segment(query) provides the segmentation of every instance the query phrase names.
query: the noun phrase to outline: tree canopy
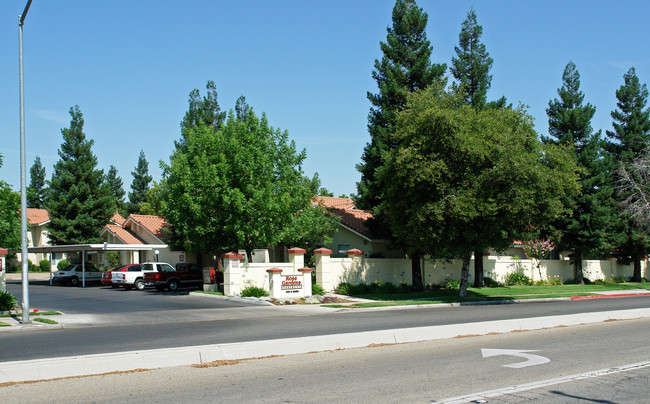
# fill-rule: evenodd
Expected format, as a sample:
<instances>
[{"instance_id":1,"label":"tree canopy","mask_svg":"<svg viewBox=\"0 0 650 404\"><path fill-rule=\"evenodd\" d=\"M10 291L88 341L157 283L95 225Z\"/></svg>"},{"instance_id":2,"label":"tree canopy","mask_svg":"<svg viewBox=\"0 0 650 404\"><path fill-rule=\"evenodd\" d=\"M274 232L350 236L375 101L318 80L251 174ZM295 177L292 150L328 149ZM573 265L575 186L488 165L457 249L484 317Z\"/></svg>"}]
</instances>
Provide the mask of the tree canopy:
<instances>
[{"instance_id":1,"label":"tree canopy","mask_svg":"<svg viewBox=\"0 0 650 404\"><path fill-rule=\"evenodd\" d=\"M557 91L559 99L551 100L546 111L549 119L549 137L543 136L545 143L567 145L572 152L572 156L580 169L580 194L575 196L573 203L573 214L559 218L552 226L554 236L559 246L573 251L574 273L576 282L583 283L582 261L584 253L605 254L614 247L615 237L614 229L616 213L613 197L613 184L611 180L612 169L611 160L604 152L600 131L594 132L591 126L591 120L595 112L595 107L588 103L583 105L584 95L580 89L580 75L574 63L569 61L563 72L563 85Z\"/></svg>"},{"instance_id":2,"label":"tree canopy","mask_svg":"<svg viewBox=\"0 0 650 404\"><path fill-rule=\"evenodd\" d=\"M633 66L624 76L624 84L616 91L617 109L611 112L613 120L613 131L607 131L607 140L606 148L614 160L614 164L618 166L619 184L616 199L624 208L620 213L618 251L620 260L633 262L634 266L633 281L641 282L641 256L646 254L650 249L650 238L641 218L638 207L642 200L643 191L647 186L647 178L644 171L644 165L647 160L647 151L650 146L650 108L646 107L648 95L646 84L641 84Z\"/></svg>"},{"instance_id":3,"label":"tree canopy","mask_svg":"<svg viewBox=\"0 0 650 404\"><path fill-rule=\"evenodd\" d=\"M281 242L285 231L291 223L296 213L309 206L311 196L309 188L304 185L301 167L306 155L304 150L298 151L286 132L271 127L265 115L258 119L252 108L247 107L247 114L238 117L231 111L222 126L208 125L200 122L197 126L184 128L183 135L187 145L174 151L169 164L164 166L164 182L166 201L161 207L167 221L172 224L173 238L186 250L201 253L218 253L230 250L244 249L250 253L254 248L265 247Z\"/></svg>"},{"instance_id":4,"label":"tree canopy","mask_svg":"<svg viewBox=\"0 0 650 404\"><path fill-rule=\"evenodd\" d=\"M21 244L20 221L20 211L21 209L20 194L12 190L11 186L4 181L0 179L0 248L19 248ZM0 153L0 167L2 167L3 161Z\"/></svg>"},{"instance_id":5,"label":"tree canopy","mask_svg":"<svg viewBox=\"0 0 650 404\"><path fill-rule=\"evenodd\" d=\"M71 121L69 128L62 129L63 141L58 152L60 158L55 165L50 184L50 190L45 207L49 211L50 219L48 231L51 242L55 245L68 244L80 244L101 241L99 233L103 227L109 220L113 212L113 204L109 187L104 181L104 172L96 168L98 161L92 152L93 140L87 140L83 131L84 119L79 107L70 108Z\"/></svg>"},{"instance_id":6,"label":"tree canopy","mask_svg":"<svg viewBox=\"0 0 650 404\"><path fill-rule=\"evenodd\" d=\"M379 205L381 192L375 181L376 170L382 165L381 155L392 147L390 137L398 111L405 107L408 94L419 89L424 89L438 79L442 78L446 69L446 64L432 64L431 59L433 49L426 35L428 16L414 1L404 0L397 0L392 12L392 27L388 27L386 42L379 42L383 55L381 60L375 60L372 76L377 84L378 93L368 92L367 96L372 105L368 118L368 128L371 139L364 149L362 161L357 167L361 174L361 181L357 183L358 193L357 206L362 209L373 210Z\"/></svg>"},{"instance_id":7,"label":"tree canopy","mask_svg":"<svg viewBox=\"0 0 650 404\"><path fill-rule=\"evenodd\" d=\"M44 207L47 192L46 171L42 164L39 156L36 156L33 166L30 169L30 184L27 188L27 195L26 193L27 205L31 208L35 208L40 209Z\"/></svg>"},{"instance_id":8,"label":"tree canopy","mask_svg":"<svg viewBox=\"0 0 650 404\"><path fill-rule=\"evenodd\" d=\"M456 57L452 57L452 63L450 70L453 76L458 82L463 93L465 101L474 108L482 108L486 106L487 100L487 92L491 85L492 76L489 73L493 63L492 57L490 58L485 46L480 40L483 30L482 26L478 24L475 11L472 9L468 12L466 20L462 23L462 27L459 36L459 45L455 47Z\"/></svg>"},{"instance_id":9,"label":"tree canopy","mask_svg":"<svg viewBox=\"0 0 650 404\"><path fill-rule=\"evenodd\" d=\"M128 197L127 209L129 214L140 212L141 205L147 201L147 193L150 184L153 178L149 173L148 168L148 163L144 151L141 149L137 164L134 171L131 172L133 179L131 186L131 192L129 192Z\"/></svg>"},{"instance_id":10,"label":"tree canopy","mask_svg":"<svg viewBox=\"0 0 650 404\"><path fill-rule=\"evenodd\" d=\"M119 214L124 214L125 204L124 198L126 193L123 187L123 180L118 174L117 168L113 165L111 165L107 173L106 178L106 182L110 188L112 197L113 197L114 209L121 213Z\"/></svg>"},{"instance_id":11,"label":"tree canopy","mask_svg":"<svg viewBox=\"0 0 650 404\"><path fill-rule=\"evenodd\" d=\"M552 145L541 145L533 128L532 119L523 109L474 109L466 104L462 94L446 90L442 82L425 91L413 94L406 109L399 113L395 141L400 145L388 154L386 164L379 173L386 197L379 210L387 216L393 233L402 243L415 246L437 257L463 257L463 274L460 295L464 295L467 285L469 261L473 250L477 247L503 249L531 226L541 226L567 212L566 201L577 192L575 163L562 148Z\"/></svg>"}]
</instances>

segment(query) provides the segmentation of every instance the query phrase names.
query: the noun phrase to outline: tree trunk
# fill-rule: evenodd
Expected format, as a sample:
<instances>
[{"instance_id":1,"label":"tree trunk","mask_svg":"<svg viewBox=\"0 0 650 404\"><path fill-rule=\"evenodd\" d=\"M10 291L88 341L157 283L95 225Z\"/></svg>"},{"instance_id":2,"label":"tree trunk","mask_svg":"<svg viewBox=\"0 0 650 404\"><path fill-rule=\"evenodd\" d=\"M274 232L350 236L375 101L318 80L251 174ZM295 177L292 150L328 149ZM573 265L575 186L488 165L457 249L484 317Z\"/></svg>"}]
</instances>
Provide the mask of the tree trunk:
<instances>
[{"instance_id":1,"label":"tree trunk","mask_svg":"<svg viewBox=\"0 0 650 404\"><path fill-rule=\"evenodd\" d=\"M640 254L636 253L635 252L632 256L632 258L634 263L633 282L641 282L641 259Z\"/></svg>"},{"instance_id":2,"label":"tree trunk","mask_svg":"<svg viewBox=\"0 0 650 404\"><path fill-rule=\"evenodd\" d=\"M475 250L474 253L475 262L474 269L475 271L474 284L473 286L477 288L485 287L484 275L483 251Z\"/></svg>"},{"instance_id":3,"label":"tree trunk","mask_svg":"<svg viewBox=\"0 0 650 404\"><path fill-rule=\"evenodd\" d=\"M577 284L584 284L583 271L583 267L582 252L579 248L575 250L574 263L574 272L575 280Z\"/></svg>"},{"instance_id":4,"label":"tree trunk","mask_svg":"<svg viewBox=\"0 0 650 404\"><path fill-rule=\"evenodd\" d=\"M412 286L413 290L418 291L423 290L421 266L421 254L418 252L411 254L412 279Z\"/></svg>"},{"instance_id":5,"label":"tree trunk","mask_svg":"<svg viewBox=\"0 0 650 404\"><path fill-rule=\"evenodd\" d=\"M469 269L472 251L468 251L463 258L460 284L459 293L459 297L467 297L467 292L469 273Z\"/></svg>"}]
</instances>

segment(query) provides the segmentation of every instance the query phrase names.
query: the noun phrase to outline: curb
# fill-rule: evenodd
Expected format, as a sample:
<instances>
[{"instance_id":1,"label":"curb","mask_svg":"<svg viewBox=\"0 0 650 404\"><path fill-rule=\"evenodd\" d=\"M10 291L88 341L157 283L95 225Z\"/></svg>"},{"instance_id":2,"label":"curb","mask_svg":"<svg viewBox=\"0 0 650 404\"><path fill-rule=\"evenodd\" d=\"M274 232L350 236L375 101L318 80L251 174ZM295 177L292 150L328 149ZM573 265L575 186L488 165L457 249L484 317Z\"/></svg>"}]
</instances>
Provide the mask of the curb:
<instances>
[{"instance_id":1,"label":"curb","mask_svg":"<svg viewBox=\"0 0 650 404\"><path fill-rule=\"evenodd\" d=\"M477 336L495 333L535 330L554 327L596 323L607 321L645 318L650 317L650 308L529 318L507 320L385 330L258 341L124 352L8 362L0 363L0 383L39 381L57 378L96 375L111 372L120 372L138 369L148 369L203 364L225 360L236 360L265 357L275 355L288 355L344 349L367 347L374 344L394 344L444 339L466 336Z\"/></svg>"}]
</instances>

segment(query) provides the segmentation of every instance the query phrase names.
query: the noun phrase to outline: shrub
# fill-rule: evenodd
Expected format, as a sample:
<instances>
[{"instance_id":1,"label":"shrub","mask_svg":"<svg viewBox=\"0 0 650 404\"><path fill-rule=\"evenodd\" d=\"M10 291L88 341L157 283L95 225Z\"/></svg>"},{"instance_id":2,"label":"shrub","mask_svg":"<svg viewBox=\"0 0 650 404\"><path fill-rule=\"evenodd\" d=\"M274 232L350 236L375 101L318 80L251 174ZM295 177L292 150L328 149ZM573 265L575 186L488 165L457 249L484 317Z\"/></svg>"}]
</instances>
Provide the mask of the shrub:
<instances>
[{"instance_id":1,"label":"shrub","mask_svg":"<svg viewBox=\"0 0 650 404\"><path fill-rule=\"evenodd\" d=\"M335 293L348 296L350 295L350 292L353 285L350 285L352 284L345 282L340 283L335 289Z\"/></svg>"},{"instance_id":2,"label":"shrub","mask_svg":"<svg viewBox=\"0 0 650 404\"><path fill-rule=\"evenodd\" d=\"M412 286L404 282L400 282L399 289L399 293L408 293L412 291Z\"/></svg>"},{"instance_id":3,"label":"shrub","mask_svg":"<svg viewBox=\"0 0 650 404\"><path fill-rule=\"evenodd\" d=\"M28 260L28 271L31 272L40 272L40 267L35 264L30 261L32 260Z\"/></svg>"},{"instance_id":4,"label":"shrub","mask_svg":"<svg viewBox=\"0 0 650 404\"><path fill-rule=\"evenodd\" d=\"M260 287L254 286L249 286L244 289L243 289L241 293L241 297L262 297L269 296L269 293L264 289Z\"/></svg>"},{"instance_id":5,"label":"shrub","mask_svg":"<svg viewBox=\"0 0 650 404\"><path fill-rule=\"evenodd\" d=\"M460 282L450 277L446 277L444 283L445 290L446 289L459 289L460 287Z\"/></svg>"},{"instance_id":6,"label":"shrub","mask_svg":"<svg viewBox=\"0 0 650 404\"><path fill-rule=\"evenodd\" d=\"M485 277L484 280L485 286L488 287L499 287L500 285L497 281L489 277Z\"/></svg>"},{"instance_id":7,"label":"shrub","mask_svg":"<svg viewBox=\"0 0 650 404\"><path fill-rule=\"evenodd\" d=\"M106 257L108 261L111 268L114 268L119 266L120 264L120 260L119 253L116 251L109 251L106 253Z\"/></svg>"},{"instance_id":8,"label":"shrub","mask_svg":"<svg viewBox=\"0 0 650 404\"><path fill-rule=\"evenodd\" d=\"M64 259L57 263L57 269L58 271L62 271L63 269L69 265L69 264L68 260Z\"/></svg>"},{"instance_id":9,"label":"shrub","mask_svg":"<svg viewBox=\"0 0 650 404\"><path fill-rule=\"evenodd\" d=\"M50 272L50 261L45 259L39 262L39 267L41 272Z\"/></svg>"},{"instance_id":10,"label":"shrub","mask_svg":"<svg viewBox=\"0 0 650 404\"><path fill-rule=\"evenodd\" d=\"M17 306L17 302L14 296L9 292L3 291L5 292L0 292L0 311L9 311L13 309Z\"/></svg>"},{"instance_id":11,"label":"shrub","mask_svg":"<svg viewBox=\"0 0 650 404\"><path fill-rule=\"evenodd\" d=\"M20 272L21 272L21 267L18 263L14 261L15 262L7 262L7 272L13 273Z\"/></svg>"},{"instance_id":12,"label":"shrub","mask_svg":"<svg viewBox=\"0 0 650 404\"><path fill-rule=\"evenodd\" d=\"M322 286L316 283L312 283L312 295L321 295L321 296L326 294Z\"/></svg>"},{"instance_id":13,"label":"shrub","mask_svg":"<svg viewBox=\"0 0 650 404\"><path fill-rule=\"evenodd\" d=\"M506 286L523 285L531 285L532 281L526 274L525 276L523 269L518 269L513 272L508 274L506 278Z\"/></svg>"}]
</instances>

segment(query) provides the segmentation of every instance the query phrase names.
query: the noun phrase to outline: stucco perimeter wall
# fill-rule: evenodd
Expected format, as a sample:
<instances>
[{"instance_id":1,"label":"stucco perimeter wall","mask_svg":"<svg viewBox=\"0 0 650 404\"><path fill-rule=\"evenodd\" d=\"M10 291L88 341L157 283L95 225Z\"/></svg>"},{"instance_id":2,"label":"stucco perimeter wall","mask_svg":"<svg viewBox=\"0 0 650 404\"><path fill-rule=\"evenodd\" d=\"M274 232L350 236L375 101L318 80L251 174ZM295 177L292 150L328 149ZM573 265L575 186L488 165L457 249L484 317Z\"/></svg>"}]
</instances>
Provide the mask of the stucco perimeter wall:
<instances>
[{"instance_id":1,"label":"stucco perimeter wall","mask_svg":"<svg viewBox=\"0 0 650 404\"><path fill-rule=\"evenodd\" d=\"M317 256L316 263L316 281L327 291L333 291L340 283L345 282L353 284L363 283L368 284L378 281L383 283L390 282L397 285L401 282L412 284L411 259L399 259L365 258L358 255L345 258L333 258ZM537 261L526 259L513 259L509 257L497 257L492 256L484 258L484 275L499 282L504 282L509 274L521 270L529 277L535 281L542 279L547 280L558 276L564 281L574 279L573 268L569 260L542 260L539 268ZM583 275L590 280L633 277L633 265L621 265L614 259L607 260L583 260ZM425 259L422 266L423 276L423 281L426 285L437 284L444 284L446 278L460 280L462 260L435 260ZM642 277L648 280L648 260L642 260ZM470 261L470 283L473 279L474 260Z\"/></svg>"}]
</instances>

